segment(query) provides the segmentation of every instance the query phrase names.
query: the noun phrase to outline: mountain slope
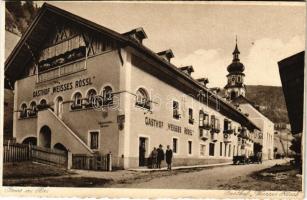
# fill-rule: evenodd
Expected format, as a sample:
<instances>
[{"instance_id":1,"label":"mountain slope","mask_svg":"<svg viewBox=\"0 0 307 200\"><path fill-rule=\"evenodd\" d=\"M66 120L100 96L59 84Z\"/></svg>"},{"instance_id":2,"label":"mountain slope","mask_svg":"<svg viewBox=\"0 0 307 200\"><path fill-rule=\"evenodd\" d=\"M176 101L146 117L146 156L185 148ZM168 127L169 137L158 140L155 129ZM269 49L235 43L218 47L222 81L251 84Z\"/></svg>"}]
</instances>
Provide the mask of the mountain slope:
<instances>
[{"instance_id":1,"label":"mountain slope","mask_svg":"<svg viewBox=\"0 0 307 200\"><path fill-rule=\"evenodd\" d=\"M253 85L250 85L246 86L246 98L253 102L257 105L259 106L259 110L272 121L275 123L289 123L287 110L282 89L282 87L272 86Z\"/></svg>"}]
</instances>

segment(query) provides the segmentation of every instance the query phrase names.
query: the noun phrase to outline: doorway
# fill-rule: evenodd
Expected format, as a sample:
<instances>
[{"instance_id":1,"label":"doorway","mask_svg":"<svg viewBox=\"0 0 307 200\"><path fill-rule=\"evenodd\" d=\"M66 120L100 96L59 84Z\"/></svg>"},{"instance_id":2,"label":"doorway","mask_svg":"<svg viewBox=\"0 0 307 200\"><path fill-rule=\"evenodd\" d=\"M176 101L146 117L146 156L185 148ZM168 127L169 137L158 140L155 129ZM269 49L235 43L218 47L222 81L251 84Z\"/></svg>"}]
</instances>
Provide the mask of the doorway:
<instances>
[{"instance_id":1,"label":"doorway","mask_svg":"<svg viewBox=\"0 0 307 200\"><path fill-rule=\"evenodd\" d=\"M51 148L51 131L49 127L48 126L44 126L40 129L39 138L40 143L39 146L40 146L48 148Z\"/></svg>"},{"instance_id":2,"label":"doorway","mask_svg":"<svg viewBox=\"0 0 307 200\"><path fill-rule=\"evenodd\" d=\"M148 150L148 138L144 137L140 137L139 140L139 166L146 166L147 162L146 161L146 153Z\"/></svg>"}]
</instances>

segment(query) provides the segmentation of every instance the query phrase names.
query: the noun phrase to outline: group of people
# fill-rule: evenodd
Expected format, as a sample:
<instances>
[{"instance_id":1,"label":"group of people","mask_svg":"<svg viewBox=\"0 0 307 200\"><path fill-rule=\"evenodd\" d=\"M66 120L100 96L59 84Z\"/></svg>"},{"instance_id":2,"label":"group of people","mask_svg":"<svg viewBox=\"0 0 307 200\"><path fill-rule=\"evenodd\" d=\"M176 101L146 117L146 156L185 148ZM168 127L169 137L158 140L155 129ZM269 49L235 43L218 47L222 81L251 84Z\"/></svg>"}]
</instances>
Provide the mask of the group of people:
<instances>
[{"instance_id":1,"label":"group of people","mask_svg":"<svg viewBox=\"0 0 307 200\"><path fill-rule=\"evenodd\" d=\"M173 154L172 150L171 150L169 145L167 145L167 150L166 148L165 154L162 146L160 143L159 148L154 147L154 149L152 151L150 156L151 160L151 168L161 168L161 163L165 158L167 165L167 169L170 170L171 170L171 167Z\"/></svg>"}]
</instances>

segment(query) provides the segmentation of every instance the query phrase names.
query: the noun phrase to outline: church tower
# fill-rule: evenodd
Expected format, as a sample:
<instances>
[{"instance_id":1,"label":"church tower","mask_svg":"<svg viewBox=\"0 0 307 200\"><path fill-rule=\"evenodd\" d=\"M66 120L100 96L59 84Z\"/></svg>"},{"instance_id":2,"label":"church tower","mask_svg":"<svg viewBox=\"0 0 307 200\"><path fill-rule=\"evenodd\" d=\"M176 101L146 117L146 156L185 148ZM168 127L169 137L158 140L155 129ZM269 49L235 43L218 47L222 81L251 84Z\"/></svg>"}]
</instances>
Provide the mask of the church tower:
<instances>
[{"instance_id":1,"label":"church tower","mask_svg":"<svg viewBox=\"0 0 307 200\"><path fill-rule=\"evenodd\" d=\"M237 37L236 39L236 43L235 48L233 52L233 59L231 64L227 67L228 75L226 76L228 80L227 85L223 88L225 89L226 97L232 100L240 96L245 96L246 90L246 88L244 84L244 80L245 74L243 73L245 68L243 64L240 61L239 56L240 52L238 48L237 41Z\"/></svg>"}]
</instances>

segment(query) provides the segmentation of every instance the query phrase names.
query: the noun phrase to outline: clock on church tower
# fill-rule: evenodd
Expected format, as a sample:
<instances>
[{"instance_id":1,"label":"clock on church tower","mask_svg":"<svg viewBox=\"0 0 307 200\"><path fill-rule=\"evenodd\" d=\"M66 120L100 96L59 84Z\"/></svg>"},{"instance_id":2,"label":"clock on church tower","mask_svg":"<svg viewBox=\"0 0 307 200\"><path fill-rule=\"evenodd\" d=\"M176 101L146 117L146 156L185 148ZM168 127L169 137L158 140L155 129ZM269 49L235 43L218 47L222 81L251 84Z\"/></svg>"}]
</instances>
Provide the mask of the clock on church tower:
<instances>
[{"instance_id":1,"label":"clock on church tower","mask_svg":"<svg viewBox=\"0 0 307 200\"><path fill-rule=\"evenodd\" d=\"M225 87L224 86L225 89L226 97L231 99L231 100L236 98L237 97L241 96L245 96L246 89L244 84L244 80L245 74L243 73L245 68L243 64L240 61L239 56L240 52L238 48L237 41L236 39L236 44L235 48L233 52L233 59L231 64L227 67L227 71L229 72L227 76L228 81Z\"/></svg>"}]
</instances>

